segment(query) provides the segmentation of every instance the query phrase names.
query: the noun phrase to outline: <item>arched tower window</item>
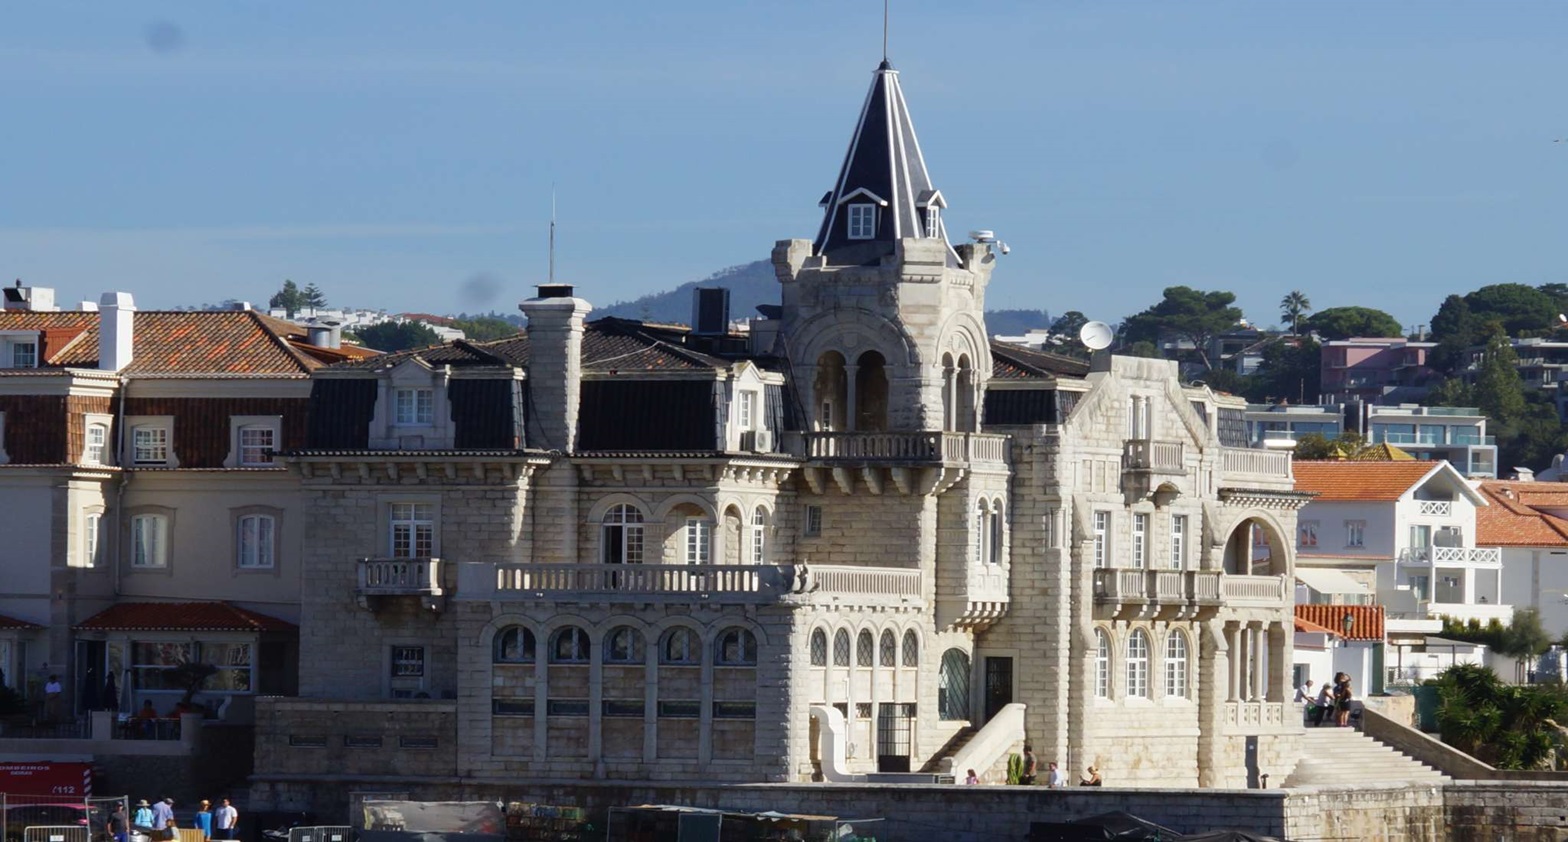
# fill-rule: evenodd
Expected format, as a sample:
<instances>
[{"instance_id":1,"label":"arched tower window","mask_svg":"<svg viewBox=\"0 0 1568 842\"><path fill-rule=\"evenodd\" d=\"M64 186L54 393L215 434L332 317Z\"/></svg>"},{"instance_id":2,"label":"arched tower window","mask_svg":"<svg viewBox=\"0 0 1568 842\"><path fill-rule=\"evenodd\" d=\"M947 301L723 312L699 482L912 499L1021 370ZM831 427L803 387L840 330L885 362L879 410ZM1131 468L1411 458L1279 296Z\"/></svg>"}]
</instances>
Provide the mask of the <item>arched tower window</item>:
<instances>
[{"instance_id":1,"label":"arched tower window","mask_svg":"<svg viewBox=\"0 0 1568 842\"><path fill-rule=\"evenodd\" d=\"M897 645L895 636L891 630L884 630L880 636L879 645L879 665L883 667L893 667L897 665Z\"/></svg>"},{"instance_id":2,"label":"arched tower window","mask_svg":"<svg viewBox=\"0 0 1568 842\"><path fill-rule=\"evenodd\" d=\"M828 658L827 635L823 629L814 629L811 634L809 641L809 657L811 666L826 667Z\"/></svg>"},{"instance_id":3,"label":"arched tower window","mask_svg":"<svg viewBox=\"0 0 1568 842\"><path fill-rule=\"evenodd\" d=\"M956 369L952 354L944 353L942 359L943 374L942 389L943 413L943 431L956 431Z\"/></svg>"},{"instance_id":4,"label":"arched tower window","mask_svg":"<svg viewBox=\"0 0 1568 842\"><path fill-rule=\"evenodd\" d=\"M821 355L817 361L813 393L816 403L813 408L813 422L817 431L834 431L846 429L845 414L848 407L848 382L844 357L836 351L830 351Z\"/></svg>"},{"instance_id":5,"label":"arched tower window","mask_svg":"<svg viewBox=\"0 0 1568 842\"><path fill-rule=\"evenodd\" d=\"M878 351L867 351L858 358L855 375L856 387L855 403L856 407L855 430L867 432L886 431L888 423L889 390L885 359Z\"/></svg>"},{"instance_id":6,"label":"arched tower window","mask_svg":"<svg viewBox=\"0 0 1568 842\"><path fill-rule=\"evenodd\" d=\"M976 400L977 400L975 375L969 355L965 354L959 356L956 379L956 430L962 432L974 432L977 428Z\"/></svg>"},{"instance_id":7,"label":"arched tower window","mask_svg":"<svg viewBox=\"0 0 1568 842\"><path fill-rule=\"evenodd\" d=\"M1168 635L1165 660L1165 695L1182 699L1188 697L1188 647L1185 635L1174 630Z\"/></svg>"}]
</instances>

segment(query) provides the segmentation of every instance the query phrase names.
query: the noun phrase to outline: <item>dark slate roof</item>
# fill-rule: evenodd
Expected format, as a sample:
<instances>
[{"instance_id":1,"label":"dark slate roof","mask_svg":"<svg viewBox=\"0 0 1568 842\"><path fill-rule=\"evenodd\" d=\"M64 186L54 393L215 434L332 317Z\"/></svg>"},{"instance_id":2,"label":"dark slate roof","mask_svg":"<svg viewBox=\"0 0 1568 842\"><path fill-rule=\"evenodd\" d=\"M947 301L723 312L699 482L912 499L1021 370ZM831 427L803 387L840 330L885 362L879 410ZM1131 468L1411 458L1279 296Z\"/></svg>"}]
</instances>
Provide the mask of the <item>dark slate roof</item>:
<instances>
[{"instance_id":1,"label":"dark slate roof","mask_svg":"<svg viewBox=\"0 0 1568 842\"><path fill-rule=\"evenodd\" d=\"M689 348L690 330L684 326L651 324L634 320L606 317L588 323L585 327L582 349L582 365L585 372L692 371L727 369L731 363L726 357ZM378 357L341 364L334 368L375 369L394 366L408 359L417 358L432 366L450 365L455 368L474 366L510 366L526 368L530 359L528 338L525 334L486 342L458 340L440 345L382 355Z\"/></svg>"},{"instance_id":2,"label":"dark slate roof","mask_svg":"<svg viewBox=\"0 0 1568 842\"><path fill-rule=\"evenodd\" d=\"M1022 381L1064 377L1081 378L1089 372L1090 366L1088 361L1072 357L1035 350L1014 344L992 341L991 346L993 361L992 381Z\"/></svg>"},{"instance_id":3,"label":"dark slate roof","mask_svg":"<svg viewBox=\"0 0 1568 842\"><path fill-rule=\"evenodd\" d=\"M814 254L827 256L830 263L842 265L874 265L885 255L892 254L898 239L925 237L924 208L929 205L944 206L945 202L931 183L895 70L885 59L876 71L837 180L824 199L824 220L814 243ZM849 240L847 204L868 202L878 205L876 236L870 240ZM957 266L957 255L948 247L950 264ZM937 233L946 242L945 223Z\"/></svg>"}]
</instances>

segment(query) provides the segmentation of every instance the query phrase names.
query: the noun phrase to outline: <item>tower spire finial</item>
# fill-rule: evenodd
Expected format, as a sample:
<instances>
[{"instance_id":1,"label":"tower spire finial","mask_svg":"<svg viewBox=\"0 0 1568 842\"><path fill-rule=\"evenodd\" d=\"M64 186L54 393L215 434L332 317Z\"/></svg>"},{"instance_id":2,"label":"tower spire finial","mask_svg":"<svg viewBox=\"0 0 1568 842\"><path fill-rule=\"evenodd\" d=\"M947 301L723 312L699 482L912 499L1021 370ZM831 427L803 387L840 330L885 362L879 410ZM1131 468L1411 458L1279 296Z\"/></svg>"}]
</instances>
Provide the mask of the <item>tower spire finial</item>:
<instances>
[{"instance_id":1,"label":"tower spire finial","mask_svg":"<svg viewBox=\"0 0 1568 842\"><path fill-rule=\"evenodd\" d=\"M556 187L552 182L551 213L549 230L548 271L548 280L552 285L555 280L554 274L555 262L555 240L556 218Z\"/></svg>"},{"instance_id":2,"label":"tower spire finial","mask_svg":"<svg viewBox=\"0 0 1568 842\"><path fill-rule=\"evenodd\" d=\"M882 59L885 64L888 60L888 44L889 22L889 10L890 0L884 0L884 13L883 42Z\"/></svg>"}]
</instances>

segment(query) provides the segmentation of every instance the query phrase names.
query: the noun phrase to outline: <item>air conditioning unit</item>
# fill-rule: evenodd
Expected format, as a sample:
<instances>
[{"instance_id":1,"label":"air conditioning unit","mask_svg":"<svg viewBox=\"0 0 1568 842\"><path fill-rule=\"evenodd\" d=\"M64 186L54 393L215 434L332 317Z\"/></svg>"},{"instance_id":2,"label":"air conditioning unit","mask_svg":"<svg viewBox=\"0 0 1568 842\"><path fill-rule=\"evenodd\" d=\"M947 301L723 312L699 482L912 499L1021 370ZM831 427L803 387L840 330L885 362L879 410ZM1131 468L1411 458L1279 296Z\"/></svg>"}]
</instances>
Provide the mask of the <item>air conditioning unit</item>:
<instances>
[{"instance_id":1,"label":"air conditioning unit","mask_svg":"<svg viewBox=\"0 0 1568 842\"><path fill-rule=\"evenodd\" d=\"M746 431L741 434L741 450L756 452L771 452L773 448L773 433L769 430L757 430L753 431Z\"/></svg>"}]
</instances>

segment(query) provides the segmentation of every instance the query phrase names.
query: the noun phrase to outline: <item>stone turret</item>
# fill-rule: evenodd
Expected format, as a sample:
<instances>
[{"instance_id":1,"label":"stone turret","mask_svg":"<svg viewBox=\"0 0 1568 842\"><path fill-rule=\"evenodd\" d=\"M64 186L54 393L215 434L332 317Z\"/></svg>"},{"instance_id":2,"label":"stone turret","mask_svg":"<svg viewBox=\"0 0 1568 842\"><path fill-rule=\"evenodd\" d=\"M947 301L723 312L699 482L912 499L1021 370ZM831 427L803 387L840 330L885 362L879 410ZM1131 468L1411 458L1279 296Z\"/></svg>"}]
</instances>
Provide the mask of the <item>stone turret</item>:
<instances>
[{"instance_id":1,"label":"stone turret","mask_svg":"<svg viewBox=\"0 0 1568 842\"><path fill-rule=\"evenodd\" d=\"M992 362L983 320L985 290L995 259L988 243L951 246L941 214L947 203L928 175L895 69L885 61L878 67L834 188L823 197L824 220L815 241L781 240L772 253L776 274L783 287L781 335L795 374L806 420L811 430L854 431L978 430L980 401Z\"/></svg>"}]
</instances>

